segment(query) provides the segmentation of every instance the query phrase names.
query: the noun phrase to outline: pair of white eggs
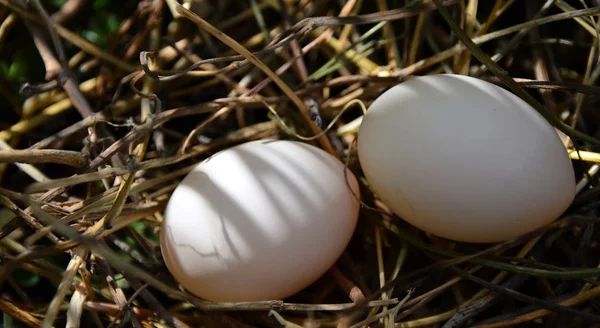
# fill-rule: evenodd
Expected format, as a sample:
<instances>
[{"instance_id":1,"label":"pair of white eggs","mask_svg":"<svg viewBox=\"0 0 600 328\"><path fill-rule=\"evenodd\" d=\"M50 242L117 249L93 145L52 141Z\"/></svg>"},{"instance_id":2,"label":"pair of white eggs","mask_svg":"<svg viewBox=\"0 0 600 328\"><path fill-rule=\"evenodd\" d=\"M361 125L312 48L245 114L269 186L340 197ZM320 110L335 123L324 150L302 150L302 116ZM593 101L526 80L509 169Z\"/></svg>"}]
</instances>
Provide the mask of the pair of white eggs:
<instances>
[{"instance_id":1,"label":"pair of white eggs","mask_svg":"<svg viewBox=\"0 0 600 328\"><path fill-rule=\"evenodd\" d=\"M506 241L543 226L557 218L572 202L575 192L575 178L571 162L564 145L552 126L524 101L500 87L478 79L457 75L432 75L415 78L391 88L374 101L363 119L358 136L358 151L360 163L371 189L399 217L428 233L457 241L483 243ZM160 241L165 262L177 281L191 293L210 301L254 301L286 298L309 286L333 265L347 246L356 227L360 205L348 187L359 197L359 187L355 176L347 170L347 182L341 161L317 147L294 141L262 141L250 142L227 149L200 163L174 191L167 206Z\"/></svg>"}]
</instances>

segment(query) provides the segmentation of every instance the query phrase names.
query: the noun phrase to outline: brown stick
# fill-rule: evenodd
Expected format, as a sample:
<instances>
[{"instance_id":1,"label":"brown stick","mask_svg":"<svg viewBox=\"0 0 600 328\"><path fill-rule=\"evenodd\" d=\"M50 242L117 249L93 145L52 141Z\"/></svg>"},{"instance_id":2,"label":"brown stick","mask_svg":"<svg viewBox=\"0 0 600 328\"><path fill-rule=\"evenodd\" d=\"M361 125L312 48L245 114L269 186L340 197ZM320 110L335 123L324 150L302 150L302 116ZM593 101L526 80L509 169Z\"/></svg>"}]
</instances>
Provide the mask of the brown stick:
<instances>
[{"instance_id":1,"label":"brown stick","mask_svg":"<svg viewBox=\"0 0 600 328\"><path fill-rule=\"evenodd\" d=\"M0 150L0 163L16 163L14 162L23 163L52 163L68 165L79 168L84 166L87 162L87 157L83 154L79 152L62 150L44 149L39 150Z\"/></svg>"},{"instance_id":2,"label":"brown stick","mask_svg":"<svg viewBox=\"0 0 600 328\"><path fill-rule=\"evenodd\" d=\"M0 298L0 310L20 321L34 327L40 326L40 320L36 318L26 311L20 308L11 302Z\"/></svg>"},{"instance_id":3,"label":"brown stick","mask_svg":"<svg viewBox=\"0 0 600 328\"><path fill-rule=\"evenodd\" d=\"M87 0L69 0L64 3L58 11L54 13L50 16L52 21L58 24L64 24L71 20L78 12L84 8L84 6L90 4L91 1Z\"/></svg>"}]
</instances>

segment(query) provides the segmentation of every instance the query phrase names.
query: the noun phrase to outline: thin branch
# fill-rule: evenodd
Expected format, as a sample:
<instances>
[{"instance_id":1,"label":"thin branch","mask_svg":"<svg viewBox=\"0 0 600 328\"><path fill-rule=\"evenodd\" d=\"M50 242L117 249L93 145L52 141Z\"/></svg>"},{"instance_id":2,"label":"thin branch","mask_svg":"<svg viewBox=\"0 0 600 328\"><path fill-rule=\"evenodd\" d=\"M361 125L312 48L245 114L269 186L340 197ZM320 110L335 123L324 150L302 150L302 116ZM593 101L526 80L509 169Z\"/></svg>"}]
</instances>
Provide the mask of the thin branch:
<instances>
[{"instance_id":1,"label":"thin branch","mask_svg":"<svg viewBox=\"0 0 600 328\"><path fill-rule=\"evenodd\" d=\"M419 14L425 12L433 11L435 8L431 2L425 4L419 3L407 7L376 13L357 16L333 17L328 16L320 17L309 17L302 20L289 29L285 30L277 36L263 49L257 52L251 53L255 57L259 58L276 49L284 46L318 28L323 27L329 27L343 25L354 25L378 23L384 21L391 21L405 19ZM165 76L152 73L145 68L147 74L152 78L164 81L175 79L185 75L197 68L208 63L229 62L233 62L226 68L231 69L237 69L248 65L249 63L245 56L239 55L207 59L195 63L183 70L170 76ZM457 0L444 0L444 5L448 6L457 2Z\"/></svg>"},{"instance_id":2,"label":"thin branch","mask_svg":"<svg viewBox=\"0 0 600 328\"><path fill-rule=\"evenodd\" d=\"M212 25L181 5L177 5L176 8L179 13L190 20L203 29L229 46L253 64L260 68L264 73L272 79L298 108L301 113L310 127L314 134L319 134L321 131L310 118L310 116L303 101L291 90L289 86L282 81L273 71L248 50L236 41L216 28ZM328 138L324 135L318 138L319 141L324 150L335 156L337 156Z\"/></svg>"},{"instance_id":3,"label":"thin branch","mask_svg":"<svg viewBox=\"0 0 600 328\"><path fill-rule=\"evenodd\" d=\"M79 168L85 166L87 163L87 156L79 152L74 151L46 149L42 149L40 150L0 150L0 163L26 163L30 164L35 163L50 163L63 164Z\"/></svg>"}]
</instances>

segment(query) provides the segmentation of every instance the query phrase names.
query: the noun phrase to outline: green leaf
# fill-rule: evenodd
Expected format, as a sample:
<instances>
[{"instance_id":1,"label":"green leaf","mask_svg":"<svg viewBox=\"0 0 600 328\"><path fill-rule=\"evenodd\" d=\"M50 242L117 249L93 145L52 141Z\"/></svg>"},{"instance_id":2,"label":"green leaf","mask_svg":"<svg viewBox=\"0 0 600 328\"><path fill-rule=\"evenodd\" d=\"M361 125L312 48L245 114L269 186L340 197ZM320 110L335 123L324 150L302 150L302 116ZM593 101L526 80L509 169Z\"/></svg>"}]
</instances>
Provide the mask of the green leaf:
<instances>
[{"instance_id":1,"label":"green leaf","mask_svg":"<svg viewBox=\"0 0 600 328\"><path fill-rule=\"evenodd\" d=\"M105 277L98 274L95 274L90 277L91 284L94 285L101 285L105 283L106 283Z\"/></svg>"},{"instance_id":2,"label":"green leaf","mask_svg":"<svg viewBox=\"0 0 600 328\"><path fill-rule=\"evenodd\" d=\"M131 236L127 236L124 238L124 242L129 245L129 246L133 248L137 248L138 245L136 240L132 237Z\"/></svg>"},{"instance_id":3,"label":"green leaf","mask_svg":"<svg viewBox=\"0 0 600 328\"><path fill-rule=\"evenodd\" d=\"M105 22L106 26L106 31L109 33L113 33L118 31L120 27L122 21L116 14L112 14L107 17Z\"/></svg>"},{"instance_id":4,"label":"green leaf","mask_svg":"<svg viewBox=\"0 0 600 328\"><path fill-rule=\"evenodd\" d=\"M28 288L33 287L39 283L41 279L40 276L34 273L25 270L19 269L18 268L15 272L15 279L18 284L23 287Z\"/></svg>"},{"instance_id":5,"label":"green leaf","mask_svg":"<svg viewBox=\"0 0 600 328\"><path fill-rule=\"evenodd\" d=\"M119 288L124 289L128 289L130 286L129 282L125 279L124 278L122 274L115 274L114 278L116 283Z\"/></svg>"},{"instance_id":6,"label":"green leaf","mask_svg":"<svg viewBox=\"0 0 600 328\"><path fill-rule=\"evenodd\" d=\"M159 245L160 243L160 242L157 235L152 233L149 230L148 233L146 236L146 238L154 243L154 244Z\"/></svg>"},{"instance_id":7,"label":"green leaf","mask_svg":"<svg viewBox=\"0 0 600 328\"><path fill-rule=\"evenodd\" d=\"M87 40L95 44L97 44L100 38L100 36L96 32L89 30L85 30L82 32L82 36Z\"/></svg>"},{"instance_id":8,"label":"green leaf","mask_svg":"<svg viewBox=\"0 0 600 328\"><path fill-rule=\"evenodd\" d=\"M136 221L130 225L132 229L136 231L138 234L142 235L146 232L147 228L145 223L142 221Z\"/></svg>"},{"instance_id":9,"label":"green leaf","mask_svg":"<svg viewBox=\"0 0 600 328\"><path fill-rule=\"evenodd\" d=\"M126 262L131 263L133 260L133 258L127 253L121 250L118 250L117 253L119 256L120 257L126 261Z\"/></svg>"},{"instance_id":10,"label":"green leaf","mask_svg":"<svg viewBox=\"0 0 600 328\"><path fill-rule=\"evenodd\" d=\"M23 327L18 321L9 315L5 313L3 313L3 327L6 328L19 328Z\"/></svg>"},{"instance_id":11,"label":"green leaf","mask_svg":"<svg viewBox=\"0 0 600 328\"><path fill-rule=\"evenodd\" d=\"M0 78L2 78L7 79L9 75L9 66L6 62L2 61L0 61Z\"/></svg>"},{"instance_id":12,"label":"green leaf","mask_svg":"<svg viewBox=\"0 0 600 328\"><path fill-rule=\"evenodd\" d=\"M63 6L66 2L68 0L52 0L51 2L53 6L59 8Z\"/></svg>"},{"instance_id":13,"label":"green leaf","mask_svg":"<svg viewBox=\"0 0 600 328\"><path fill-rule=\"evenodd\" d=\"M93 5L94 9L104 9L109 6L110 2L110 0L95 0Z\"/></svg>"},{"instance_id":14,"label":"green leaf","mask_svg":"<svg viewBox=\"0 0 600 328\"><path fill-rule=\"evenodd\" d=\"M13 61L10 65L8 69L8 78L11 79L18 80L26 78L28 73L28 69L27 58L20 53L18 53L13 57Z\"/></svg>"}]
</instances>

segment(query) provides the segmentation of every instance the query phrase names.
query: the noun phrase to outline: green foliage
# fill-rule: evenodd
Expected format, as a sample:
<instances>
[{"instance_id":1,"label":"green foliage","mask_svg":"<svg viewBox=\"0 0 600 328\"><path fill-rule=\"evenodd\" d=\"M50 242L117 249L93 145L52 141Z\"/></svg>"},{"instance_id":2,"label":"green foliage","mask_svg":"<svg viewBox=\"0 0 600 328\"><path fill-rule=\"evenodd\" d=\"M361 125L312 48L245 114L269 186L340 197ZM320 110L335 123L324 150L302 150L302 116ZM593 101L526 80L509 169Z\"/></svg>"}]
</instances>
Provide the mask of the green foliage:
<instances>
[{"instance_id":1,"label":"green foliage","mask_svg":"<svg viewBox=\"0 0 600 328\"><path fill-rule=\"evenodd\" d=\"M4 61L0 61L0 78L3 79L8 79L9 73L9 64L8 64Z\"/></svg>"},{"instance_id":2,"label":"green foliage","mask_svg":"<svg viewBox=\"0 0 600 328\"><path fill-rule=\"evenodd\" d=\"M0 60L0 78L7 81L21 82L30 81L38 81L44 79L45 70L44 65L33 43L26 46L18 46L13 54L8 54L1 59Z\"/></svg>"},{"instance_id":3,"label":"green foliage","mask_svg":"<svg viewBox=\"0 0 600 328\"><path fill-rule=\"evenodd\" d=\"M7 77L12 80L20 80L25 79L29 72L29 63L28 65L29 59L24 56L19 55L15 55L12 62L8 68Z\"/></svg>"},{"instance_id":4,"label":"green foliage","mask_svg":"<svg viewBox=\"0 0 600 328\"><path fill-rule=\"evenodd\" d=\"M131 224L130 227L143 237L155 243L155 244L159 244L159 241L155 233L147 226L145 221L138 221Z\"/></svg>"},{"instance_id":5,"label":"green foliage","mask_svg":"<svg viewBox=\"0 0 600 328\"><path fill-rule=\"evenodd\" d=\"M148 230L144 222L142 221L139 221L135 222L130 225L132 229L136 231L139 234L144 236Z\"/></svg>"},{"instance_id":6,"label":"green foliage","mask_svg":"<svg viewBox=\"0 0 600 328\"><path fill-rule=\"evenodd\" d=\"M129 263L133 262L133 260L132 256L128 254L128 253L121 250L117 250L116 252L119 256L121 258L125 261Z\"/></svg>"},{"instance_id":7,"label":"green foliage","mask_svg":"<svg viewBox=\"0 0 600 328\"><path fill-rule=\"evenodd\" d=\"M93 6L95 10L106 9L108 8L111 3L110 4L110 0L95 0Z\"/></svg>"},{"instance_id":8,"label":"green foliage","mask_svg":"<svg viewBox=\"0 0 600 328\"><path fill-rule=\"evenodd\" d=\"M59 8L66 3L67 0L51 0L52 5L57 8Z\"/></svg>"},{"instance_id":9,"label":"green foliage","mask_svg":"<svg viewBox=\"0 0 600 328\"><path fill-rule=\"evenodd\" d=\"M81 32L82 36L89 41L94 43L99 46L103 47L107 45L112 34L118 31L123 18L115 13L97 12L90 20L88 27Z\"/></svg>"},{"instance_id":10,"label":"green foliage","mask_svg":"<svg viewBox=\"0 0 600 328\"><path fill-rule=\"evenodd\" d=\"M3 313L2 327L5 328L25 328L26 326L12 317L6 313Z\"/></svg>"},{"instance_id":11,"label":"green foliage","mask_svg":"<svg viewBox=\"0 0 600 328\"><path fill-rule=\"evenodd\" d=\"M122 274L118 273L119 274L115 274L114 279L115 277L115 281L118 287L122 289L127 289L131 287L128 281L125 279L124 278Z\"/></svg>"},{"instance_id":12,"label":"green foliage","mask_svg":"<svg viewBox=\"0 0 600 328\"><path fill-rule=\"evenodd\" d=\"M16 281L21 287L30 288L35 286L39 283L41 279L40 276L34 273L25 270L17 269L15 272L14 277Z\"/></svg>"}]
</instances>

